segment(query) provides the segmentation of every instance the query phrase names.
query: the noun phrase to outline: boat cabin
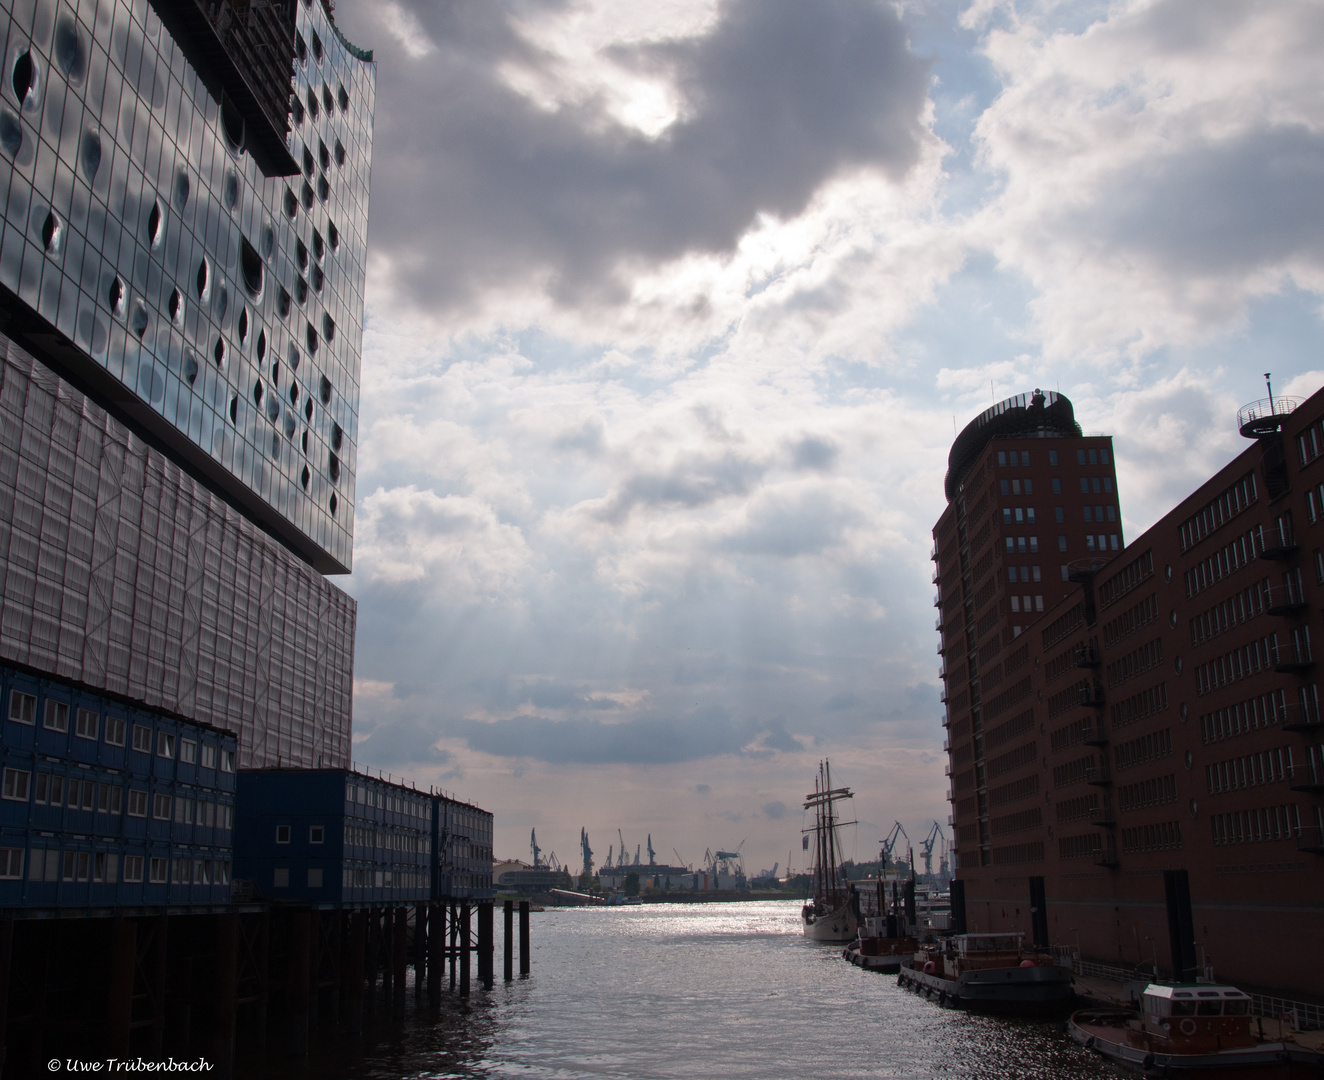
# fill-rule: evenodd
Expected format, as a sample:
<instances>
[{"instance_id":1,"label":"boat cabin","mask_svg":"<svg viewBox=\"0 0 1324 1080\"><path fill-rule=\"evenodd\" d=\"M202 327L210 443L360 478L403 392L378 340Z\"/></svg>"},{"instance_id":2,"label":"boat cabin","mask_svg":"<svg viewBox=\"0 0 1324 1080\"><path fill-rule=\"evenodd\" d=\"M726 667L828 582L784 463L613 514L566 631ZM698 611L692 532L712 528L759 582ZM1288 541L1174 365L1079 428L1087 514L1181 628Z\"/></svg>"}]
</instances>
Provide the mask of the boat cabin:
<instances>
[{"instance_id":1,"label":"boat cabin","mask_svg":"<svg viewBox=\"0 0 1324 1080\"><path fill-rule=\"evenodd\" d=\"M1221 1049L1256 1045L1251 1030L1251 997L1234 987L1204 984L1150 985L1142 993L1142 1025L1148 1034L1178 1042L1212 1044Z\"/></svg>"}]
</instances>

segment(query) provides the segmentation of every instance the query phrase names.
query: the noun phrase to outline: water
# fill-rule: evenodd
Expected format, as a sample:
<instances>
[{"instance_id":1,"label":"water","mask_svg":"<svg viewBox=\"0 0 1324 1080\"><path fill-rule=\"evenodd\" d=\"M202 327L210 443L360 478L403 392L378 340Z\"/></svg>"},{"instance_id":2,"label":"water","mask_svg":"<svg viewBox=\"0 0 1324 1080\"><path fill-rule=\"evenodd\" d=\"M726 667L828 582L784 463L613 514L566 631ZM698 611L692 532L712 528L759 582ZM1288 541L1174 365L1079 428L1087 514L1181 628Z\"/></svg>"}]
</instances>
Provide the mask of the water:
<instances>
[{"instance_id":1,"label":"water","mask_svg":"<svg viewBox=\"0 0 1324 1080\"><path fill-rule=\"evenodd\" d=\"M524 1080L689 1080L731 1078L835 1080L854 1077L1033 1078L1072 1080L1120 1075L1067 1038L1063 1023L981 1017L943 1009L896 986L896 978L860 970L841 960L839 948L806 943L801 936L797 902L556 909L532 915L533 975L504 985L498 950L496 988L488 995L477 989L467 1007L449 996L439 1012L411 1005L408 1017L360 1047L323 1039L302 1075L319 1080L365 1080L369 1078L520 1078ZM292 1076L288 1063L266 1075Z\"/></svg>"}]
</instances>

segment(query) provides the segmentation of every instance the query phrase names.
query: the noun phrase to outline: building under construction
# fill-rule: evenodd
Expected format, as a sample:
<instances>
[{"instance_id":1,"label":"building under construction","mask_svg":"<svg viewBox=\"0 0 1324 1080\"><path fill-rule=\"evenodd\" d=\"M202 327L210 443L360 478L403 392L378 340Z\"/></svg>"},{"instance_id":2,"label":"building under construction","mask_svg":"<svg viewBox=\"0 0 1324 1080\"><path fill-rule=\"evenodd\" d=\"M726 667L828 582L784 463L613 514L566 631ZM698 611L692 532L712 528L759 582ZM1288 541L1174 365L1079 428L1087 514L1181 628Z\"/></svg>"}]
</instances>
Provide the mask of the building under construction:
<instances>
[{"instance_id":1,"label":"building under construction","mask_svg":"<svg viewBox=\"0 0 1324 1080\"><path fill-rule=\"evenodd\" d=\"M406 960L435 994L444 958L466 989L476 908L479 978L491 981L491 813L350 769L355 602L327 579L352 567L369 174L376 71L371 54L344 40L323 0L105 0L101 4L19 0L0 13L0 178L6 193L0 249L0 762L0 1057L15 1075L34 1075L51 1058L204 1053L225 1074L239 1038L257 1047L276 1034L297 1054L321 1024L358 1025L382 996L402 1003Z\"/></svg>"}]
</instances>

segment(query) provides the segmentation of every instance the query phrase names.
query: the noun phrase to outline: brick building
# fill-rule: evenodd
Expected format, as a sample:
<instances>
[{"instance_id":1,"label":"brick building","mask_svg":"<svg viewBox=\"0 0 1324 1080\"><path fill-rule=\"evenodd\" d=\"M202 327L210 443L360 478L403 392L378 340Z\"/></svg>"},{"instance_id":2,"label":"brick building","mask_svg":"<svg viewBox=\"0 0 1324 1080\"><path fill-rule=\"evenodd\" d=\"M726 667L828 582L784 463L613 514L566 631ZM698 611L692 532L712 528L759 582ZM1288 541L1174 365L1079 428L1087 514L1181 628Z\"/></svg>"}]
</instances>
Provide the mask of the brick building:
<instances>
[{"instance_id":1,"label":"brick building","mask_svg":"<svg viewBox=\"0 0 1324 1080\"><path fill-rule=\"evenodd\" d=\"M1299 405L1280 399L1244 409L1239 422L1251 445L1151 528L1119 550L1100 550L1098 512L1082 491L1112 480L1108 439L1084 439L1060 422L1031 437L1021 422L966 440L980 445L956 485L948 478L949 505L934 533L940 579L952 814L957 850L956 918L971 930L1021 930L1040 943L1078 947L1085 958L1188 975L1210 964L1219 978L1301 994L1317 991L1324 942L1324 749L1310 630L1324 599L1324 395L1323 391ZM1038 519L1062 520L1056 575L1028 619L1020 569L1009 553L1023 531L1006 511L1013 465L1028 446L1038 498Z\"/></svg>"}]
</instances>

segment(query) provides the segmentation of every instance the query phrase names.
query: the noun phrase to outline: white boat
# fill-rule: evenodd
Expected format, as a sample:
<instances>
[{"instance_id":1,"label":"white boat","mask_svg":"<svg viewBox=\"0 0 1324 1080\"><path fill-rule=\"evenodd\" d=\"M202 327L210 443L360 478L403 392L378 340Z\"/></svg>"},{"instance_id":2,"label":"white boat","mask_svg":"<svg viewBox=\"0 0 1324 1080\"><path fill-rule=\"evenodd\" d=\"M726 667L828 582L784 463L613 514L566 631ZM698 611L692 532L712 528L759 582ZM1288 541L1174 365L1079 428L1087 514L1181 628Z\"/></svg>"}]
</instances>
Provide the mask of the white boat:
<instances>
[{"instance_id":1,"label":"white boat","mask_svg":"<svg viewBox=\"0 0 1324 1080\"><path fill-rule=\"evenodd\" d=\"M804 936L809 940L828 943L845 943L856 939L859 925L859 899L853 885L843 879L840 869L840 849L836 829L849 822L839 822L833 803L854 797L848 788L832 789L829 764L825 760L820 766L813 793L805 798L804 808L814 810L815 824L804 832L813 837L815 848L811 877L814 891L803 907L801 913Z\"/></svg>"}]
</instances>

